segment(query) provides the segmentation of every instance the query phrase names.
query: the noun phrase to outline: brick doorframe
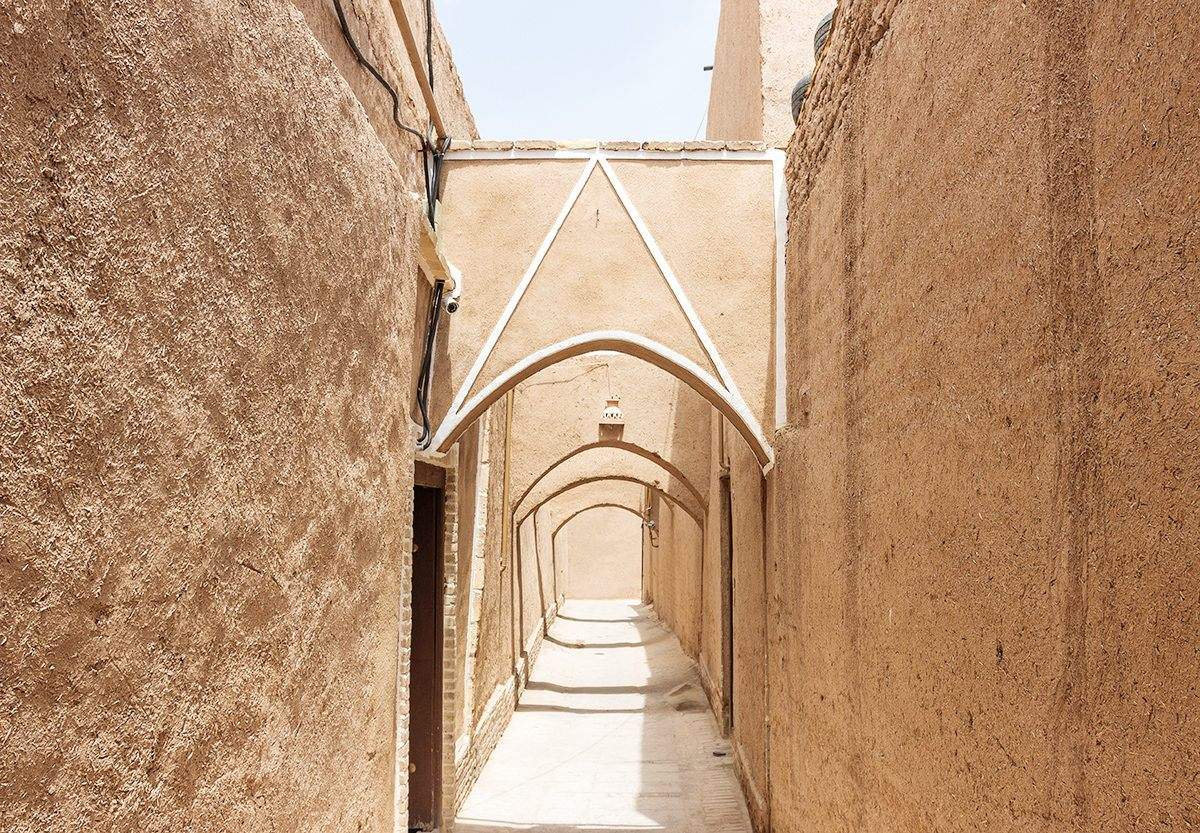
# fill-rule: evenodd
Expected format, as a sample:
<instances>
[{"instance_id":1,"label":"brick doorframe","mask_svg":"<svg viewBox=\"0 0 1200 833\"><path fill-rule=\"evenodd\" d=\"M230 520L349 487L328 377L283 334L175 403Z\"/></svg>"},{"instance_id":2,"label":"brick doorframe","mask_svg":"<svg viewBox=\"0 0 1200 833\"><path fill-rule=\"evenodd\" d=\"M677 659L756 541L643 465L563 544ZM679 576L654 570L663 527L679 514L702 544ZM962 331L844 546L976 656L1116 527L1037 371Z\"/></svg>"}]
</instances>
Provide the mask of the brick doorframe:
<instances>
[{"instance_id":1,"label":"brick doorframe","mask_svg":"<svg viewBox=\"0 0 1200 833\"><path fill-rule=\"evenodd\" d=\"M443 489L442 547L444 586L443 609L443 664L441 820L438 828L441 833L453 833L458 791L455 766L455 724L461 696L457 671L458 639L457 627L458 503L458 487L457 456L452 454L441 458L421 457L414 462L414 485L434 485ZM408 833L408 771L409 755L408 720L410 689L409 669L412 625L410 614L410 600L412 589L411 551L402 566L401 587L403 598L399 653L400 662L397 697L397 758L394 804L394 833ZM438 469L441 477L432 481L418 470L429 472L430 468ZM408 534L410 551L412 532L410 519Z\"/></svg>"}]
</instances>

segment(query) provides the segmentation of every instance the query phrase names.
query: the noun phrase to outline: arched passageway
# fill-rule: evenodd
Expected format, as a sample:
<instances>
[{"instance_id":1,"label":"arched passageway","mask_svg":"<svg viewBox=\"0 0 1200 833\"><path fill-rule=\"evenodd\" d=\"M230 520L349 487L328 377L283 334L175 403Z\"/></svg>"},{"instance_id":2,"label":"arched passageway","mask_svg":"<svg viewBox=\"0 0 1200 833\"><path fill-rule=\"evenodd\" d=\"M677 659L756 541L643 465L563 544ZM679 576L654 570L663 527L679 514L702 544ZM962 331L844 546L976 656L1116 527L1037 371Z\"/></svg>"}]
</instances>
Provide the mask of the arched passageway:
<instances>
[{"instance_id":1,"label":"arched passageway","mask_svg":"<svg viewBox=\"0 0 1200 833\"><path fill-rule=\"evenodd\" d=\"M693 389L717 409L743 437L764 469L769 469L773 461L773 452L757 420L744 401L727 386L690 359L643 335L617 330L591 332L561 341L531 353L502 373L448 414L431 441L431 448L440 453L446 453L469 426L510 390L538 372L567 359L587 353L606 350L629 354L670 373Z\"/></svg>"},{"instance_id":2,"label":"arched passageway","mask_svg":"<svg viewBox=\"0 0 1200 833\"><path fill-rule=\"evenodd\" d=\"M495 758L499 780L515 775L532 785L559 737L587 737L616 716L638 727L638 738L616 734L601 756L632 747L649 753L628 783L640 782L644 768L673 760L687 783L701 786L688 807L731 786L728 815L710 812L683 819L664 815L641 795L624 797L634 814L609 806L590 821L579 815L577 784L567 789L571 806L556 822L571 829L746 830L745 808L727 768L716 779L688 767L712 761L711 748L685 755L677 742L661 743L663 730L677 714L690 714L707 726L686 733L719 745L696 664L701 608L712 609L705 562L718 556L709 536L714 484L729 463L725 445L734 442L739 463L757 477L772 468L770 397L781 388L768 380L782 365L770 349L771 279L780 262L779 242L769 222L744 239L725 239L730 229L713 230L701 240L678 227L680 210L661 201L662 187L682 173L672 157L655 154L610 164L610 151L599 148L580 157L582 170L554 154L531 184L528 164L467 151L452 168L451 194L537 194L514 205L502 199L504 221L453 198L448 246L477 292L452 322L451 402L433 432L430 451L445 455L485 416L504 430L503 540L512 553L512 569L502 577L515 589L512 649L520 703ZM561 570L575 548L605 555L604 525L585 526L606 509L635 524L639 591L645 604L653 586L656 607L636 605L622 612L575 608ZM773 184L778 160L770 153L728 157L703 172L725 213L732 194L757 194L746 207L759 221L782 217ZM501 789L512 803L468 802L458 829L555 829L538 791L511 784ZM640 487L634 500L591 495L592 487ZM613 424L600 415L619 393L623 419ZM586 750L573 752L589 773L598 769ZM525 693L519 694L521 674L533 668ZM487 791L492 782L489 768L476 791ZM487 250L478 246L480 228L487 230ZM620 684L625 670L644 675Z\"/></svg>"},{"instance_id":3,"label":"arched passageway","mask_svg":"<svg viewBox=\"0 0 1200 833\"><path fill-rule=\"evenodd\" d=\"M642 513L621 504L600 503L573 512L552 527L550 538L555 563L562 565L564 575L563 594L568 601L574 599L643 599L643 535L645 520Z\"/></svg>"},{"instance_id":4,"label":"arched passageway","mask_svg":"<svg viewBox=\"0 0 1200 833\"><path fill-rule=\"evenodd\" d=\"M599 509L612 509L623 510L632 514L640 519L643 518L642 512L622 503L612 502L595 503L573 511L557 524L552 531L551 536L551 541L555 540L561 530L574 519L588 512Z\"/></svg>"},{"instance_id":5,"label":"arched passageway","mask_svg":"<svg viewBox=\"0 0 1200 833\"><path fill-rule=\"evenodd\" d=\"M663 467L651 458L632 454L622 449L597 447L568 458L545 472L544 476L520 499L512 503L515 517L523 517L529 509L551 498L565 488L581 482L600 482L608 478L626 478L652 487L673 501L687 508L694 515L702 517L707 510L707 502L686 482L672 476L671 470Z\"/></svg>"},{"instance_id":6,"label":"arched passageway","mask_svg":"<svg viewBox=\"0 0 1200 833\"><path fill-rule=\"evenodd\" d=\"M659 466L664 472L682 485L694 498L697 504L703 506L706 502L700 491L684 473L674 464L659 454L649 450L640 445L620 440L601 440L582 445L556 460L539 473L515 501L514 506L520 507L538 485L552 473L571 460L590 451L601 449L612 449L629 452Z\"/></svg>"},{"instance_id":7,"label":"arched passageway","mask_svg":"<svg viewBox=\"0 0 1200 833\"><path fill-rule=\"evenodd\" d=\"M518 525L535 513L540 507L571 490L587 484L608 481L634 483L639 484L654 491L673 504L677 506L698 524L703 526L703 511L698 507L690 506L685 502L663 490L657 485L646 480L633 476L620 474L602 474L580 478L557 489L519 516Z\"/></svg>"}]
</instances>

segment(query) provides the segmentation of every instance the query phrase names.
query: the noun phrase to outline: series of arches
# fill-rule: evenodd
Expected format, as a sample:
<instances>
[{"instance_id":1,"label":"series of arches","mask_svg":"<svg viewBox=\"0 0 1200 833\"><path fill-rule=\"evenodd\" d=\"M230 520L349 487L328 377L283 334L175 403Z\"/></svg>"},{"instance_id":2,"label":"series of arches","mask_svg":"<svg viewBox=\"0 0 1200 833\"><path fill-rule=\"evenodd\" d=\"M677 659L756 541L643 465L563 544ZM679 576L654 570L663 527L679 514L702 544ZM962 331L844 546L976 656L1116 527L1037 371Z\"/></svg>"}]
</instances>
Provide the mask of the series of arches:
<instances>
[{"instance_id":1,"label":"series of arches","mask_svg":"<svg viewBox=\"0 0 1200 833\"><path fill-rule=\"evenodd\" d=\"M579 478L555 490L517 518L515 523L518 527L542 507L556 498L574 489L591 483L608 482L625 482L639 484L654 491L662 497L677 507L703 527L703 514L695 508L689 506L664 490L659 486L644 479L630 475L610 473Z\"/></svg>"},{"instance_id":2,"label":"series of arches","mask_svg":"<svg viewBox=\"0 0 1200 833\"><path fill-rule=\"evenodd\" d=\"M657 465L678 482L692 495L699 506L706 507L706 501L702 494L682 470L659 454L636 443L620 440L600 440L592 443L586 443L577 447L550 464L539 474L535 477L514 503L514 507L520 507L539 484L557 469L570 460L589 451L600 449L611 449L629 452Z\"/></svg>"}]
</instances>

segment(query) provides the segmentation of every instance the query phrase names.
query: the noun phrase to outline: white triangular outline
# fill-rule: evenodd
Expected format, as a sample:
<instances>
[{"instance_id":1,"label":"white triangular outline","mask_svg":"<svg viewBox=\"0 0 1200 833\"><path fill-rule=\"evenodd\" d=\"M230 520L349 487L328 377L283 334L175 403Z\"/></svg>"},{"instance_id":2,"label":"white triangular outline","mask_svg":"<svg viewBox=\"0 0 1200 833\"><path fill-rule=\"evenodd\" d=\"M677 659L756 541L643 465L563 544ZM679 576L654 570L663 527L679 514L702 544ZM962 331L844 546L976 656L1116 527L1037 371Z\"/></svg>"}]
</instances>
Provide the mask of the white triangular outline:
<instances>
[{"instance_id":1,"label":"white triangular outline","mask_svg":"<svg viewBox=\"0 0 1200 833\"><path fill-rule=\"evenodd\" d=\"M703 323L649 228L637 210L632 199L603 152L599 151L588 158L576 182L493 328L457 393L443 421L443 426L459 420L465 402L557 237L597 166L601 168L655 263L663 279L667 282L680 309L687 319L705 355L717 373L718 388L723 388L726 395L749 414L749 408ZM761 440L761 428L754 417L756 432ZM506 374L502 370L499 378Z\"/></svg>"},{"instance_id":2,"label":"white triangular outline","mask_svg":"<svg viewBox=\"0 0 1200 833\"><path fill-rule=\"evenodd\" d=\"M740 398L740 394L731 375L725 366L711 338L649 229L635 207L631 198L606 158L600 158L599 163L627 213L642 238L644 244L654 260L662 276L667 282L713 367L721 381L731 393Z\"/></svg>"},{"instance_id":3,"label":"white triangular outline","mask_svg":"<svg viewBox=\"0 0 1200 833\"><path fill-rule=\"evenodd\" d=\"M515 311L575 204L578 200L599 160L598 156L592 156L585 164L582 172L565 201L563 206L506 305L451 405L450 412L457 414L511 319Z\"/></svg>"}]
</instances>

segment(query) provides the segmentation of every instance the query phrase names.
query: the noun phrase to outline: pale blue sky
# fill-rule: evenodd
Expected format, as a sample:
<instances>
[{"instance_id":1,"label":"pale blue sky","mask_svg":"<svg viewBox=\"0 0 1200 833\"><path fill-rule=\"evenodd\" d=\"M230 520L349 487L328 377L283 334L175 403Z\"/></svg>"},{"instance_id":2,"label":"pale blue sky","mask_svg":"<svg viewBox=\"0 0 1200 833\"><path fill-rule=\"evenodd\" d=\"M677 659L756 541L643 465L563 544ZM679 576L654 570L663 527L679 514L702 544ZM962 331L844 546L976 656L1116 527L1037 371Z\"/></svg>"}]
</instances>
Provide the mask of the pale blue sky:
<instances>
[{"instance_id":1,"label":"pale blue sky","mask_svg":"<svg viewBox=\"0 0 1200 833\"><path fill-rule=\"evenodd\" d=\"M720 0L509 0L436 0L437 13L449 40L482 138L623 139L692 139L705 115L710 75L702 67L712 63Z\"/></svg>"}]
</instances>

